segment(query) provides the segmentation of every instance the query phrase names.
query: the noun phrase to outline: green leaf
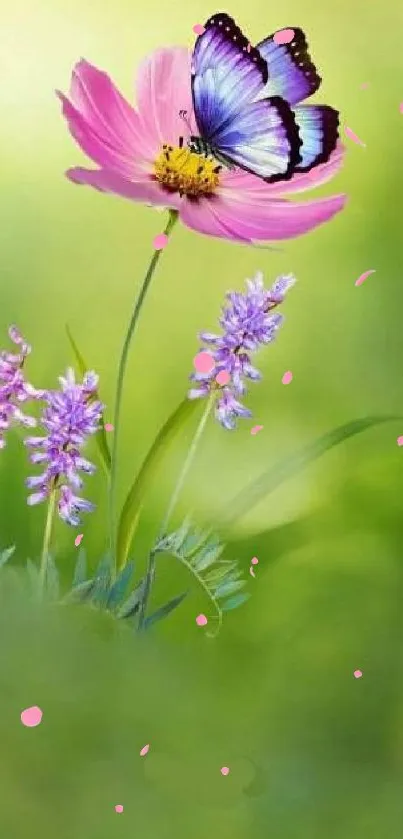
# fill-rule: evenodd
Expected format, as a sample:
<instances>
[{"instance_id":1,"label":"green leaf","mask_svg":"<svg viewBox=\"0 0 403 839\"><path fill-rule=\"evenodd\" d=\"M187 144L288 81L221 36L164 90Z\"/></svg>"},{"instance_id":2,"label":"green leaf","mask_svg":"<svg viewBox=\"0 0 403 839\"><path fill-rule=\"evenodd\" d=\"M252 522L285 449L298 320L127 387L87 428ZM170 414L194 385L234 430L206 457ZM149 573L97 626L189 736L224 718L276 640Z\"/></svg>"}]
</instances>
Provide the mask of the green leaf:
<instances>
[{"instance_id":1,"label":"green leaf","mask_svg":"<svg viewBox=\"0 0 403 839\"><path fill-rule=\"evenodd\" d=\"M126 591L128 585L133 573L134 567L134 563L129 561L120 573L110 589L106 603L106 607L110 610L115 609L120 603Z\"/></svg>"},{"instance_id":2,"label":"green leaf","mask_svg":"<svg viewBox=\"0 0 403 839\"><path fill-rule=\"evenodd\" d=\"M73 579L72 588L76 587L86 580L87 574L87 565L86 552L85 548L80 547L75 567Z\"/></svg>"},{"instance_id":3,"label":"green leaf","mask_svg":"<svg viewBox=\"0 0 403 839\"><path fill-rule=\"evenodd\" d=\"M91 596L92 603L100 608L105 608L107 602L111 579L112 564L110 555L106 554L100 561L100 562L94 576L94 587Z\"/></svg>"},{"instance_id":4,"label":"green leaf","mask_svg":"<svg viewBox=\"0 0 403 839\"><path fill-rule=\"evenodd\" d=\"M142 578L123 605L117 613L117 619L127 619L133 617L138 612L142 599L144 591L145 578Z\"/></svg>"},{"instance_id":5,"label":"green leaf","mask_svg":"<svg viewBox=\"0 0 403 839\"><path fill-rule=\"evenodd\" d=\"M15 545L13 545L8 548L3 550L0 554L0 568L4 566L14 554L16 549Z\"/></svg>"},{"instance_id":6,"label":"green leaf","mask_svg":"<svg viewBox=\"0 0 403 839\"><path fill-rule=\"evenodd\" d=\"M48 555L47 569L46 584L46 590L48 597L52 600L56 600L59 598L60 586L59 572L52 556Z\"/></svg>"},{"instance_id":7,"label":"green leaf","mask_svg":"<svg viewBox=\"0 0 403 839\"><path fill-rule=\"evenodd\" d=\"M370 428L382 423L399 419L397 416L375 416L362 418L342 425L328 432L303 448L266 469L259 477L242 490L228 506L230 513L222 517L220 526L226 529L239 521L265 497L276 489L287 480L295 476L310 463L318 459L329 450L356 435Z\"/></svg>"},{"instance_id":8,"label":"green leaf","mask_svg":"<svg viewBox=\"0 0 403 839\"><path fill-rule=\"evenodd\" d=\"M166 448L178 434L186 422L197 408L196 402L185 398L166 421L157 435L128 494L122 510L119 522L117 536L117 565L119 569L125 565L138 521L144 495L155 475L165 454Z\"/></svg>"},{"instance_id":9,"label":"green leaf","mask_svg":"<svg viewBox=\"0 0 403 839\"><path fill-rule=\"evenodd\" d=\"M180 605L186 596L188 592L184 592L169 601L145 619L144 628L146 629L154 623L164 618Z\"/></svg>"},{"instance_id":10,"label":"green leaf","mask_svg":"<svg viewBox=\"0 0 403 839\"><path fill-rule=\"evenodd\" d=\"M222 611L229 611L237 608L244 603L252 596L248 593L243 593L234 596L225 601L222 605Z\"/></svg>"},{"instance_id":11,"label":"green leaf","mask_svg":"<svg viewBox=\"0 0 403 839\"><path fill-rule=\"evenodd\" d=\"M99 431L95 434L95 439L102 465L107 476L110 474L111 462L111 458L104 425L104 416L102 413L101 418L101 425ZM86 363L73 337L68 325L66 325L67 336L69 341L79 370L82 376L91 368Z\"/></svg>"},{"instance_id":12,"label":"green leaf","mask_svg":"<svg viewBox=\"0 0 403 839\"><path fill-rule=\"evenodd\" d=\"M27 559L26 566L29 582L31 590L35 597L41 597L41 586L40 573L39 569L35 563L31 559Z\"/></svg>"},{"instance_id":13,"label":"green leaf","mask_svg":"<svg viewBox=\"0 0 403 839\"><path fill-rule=\"evenodd\" d=\"M194 558L192 562L196 571L199 572L204 571L216 562L222 554L225 546L221 544L208 545L199 552Z\"/></svg>"},{"instance_id":14,"label":"green leaf","mask_svg":"<svg viewBox=\"0 0 403 839\"><path fill-rule=\"evenodd\" d=\"M68 604L81 603L89 599L95 585L95 579L91 579L83 582L71 589L61 602L66 605Z\"/></svg>"},{"instance_id":15,"label":"green leaf","mask_svg":"<svg viewBox=\"0 0 403 839\"><path fill-rule=\"evenodd\" d=\"M245 584L245 580L235 580L231 579L230 581L224 582L218 586L215 592L215 596L219 599L235 592L244 587Z\"/></svg>"}]
</instances>

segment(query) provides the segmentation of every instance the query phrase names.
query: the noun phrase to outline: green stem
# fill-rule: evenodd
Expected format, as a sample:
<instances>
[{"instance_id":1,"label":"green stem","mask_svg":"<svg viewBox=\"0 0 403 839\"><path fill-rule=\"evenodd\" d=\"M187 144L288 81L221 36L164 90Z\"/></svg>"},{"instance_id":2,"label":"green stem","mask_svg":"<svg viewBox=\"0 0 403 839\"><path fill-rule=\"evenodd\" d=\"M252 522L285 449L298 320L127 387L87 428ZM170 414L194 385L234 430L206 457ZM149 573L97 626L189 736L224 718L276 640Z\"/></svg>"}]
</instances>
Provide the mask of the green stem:
<instances>
[{"instance_id":1,"label":"green stem","mask_svg":"<svg viewBox=\"0 0 403 839\"><path fill-rule=\"evenodd\" d=\"M119 364L115 401L114 422L114 431L111 458L111 468L109 490L109 511L110 545L112 556L116 566L116 488L117 466L118 437L120 429L120 419L123 388L129 350L131 342L148 289L163 250L156 250L153 255L141 287L131 318L123 346ZM177 211L169 210L169 218L164 232L168 237L178 217Z\"/></svg>"},{"instance_id":2,"label":"green stem","mask_svg":"<svg viewBox=\"0 0 403 839\"><path fill-rule=\"evenodd\" d=\"M192 464L209 416L215 399L215 391L212 391L210 395L204 411L196 430L193 440L175 486L171 499L164 517L156 543L166 534L169 522L175 508L189 471ZM155 568L157 551L154 548L149 555L146 573L144 591L140 608L138 629L141 630L144 625L150 593L155 574Z\"/></svg>"},{"instance_id":3,"label":"green stem","mask_svg":"<svg viewBox=\"0 0 403 839\"><path fill-rule=\"evenodd\" d=\"M40 564L40 587L43 595L45 590L47 575L47 571L49 551L52 532L53 521L54 517L56 497L56 490L55 488L50 491L47 512L44 533Z\"/></svg>"}]
</instances>

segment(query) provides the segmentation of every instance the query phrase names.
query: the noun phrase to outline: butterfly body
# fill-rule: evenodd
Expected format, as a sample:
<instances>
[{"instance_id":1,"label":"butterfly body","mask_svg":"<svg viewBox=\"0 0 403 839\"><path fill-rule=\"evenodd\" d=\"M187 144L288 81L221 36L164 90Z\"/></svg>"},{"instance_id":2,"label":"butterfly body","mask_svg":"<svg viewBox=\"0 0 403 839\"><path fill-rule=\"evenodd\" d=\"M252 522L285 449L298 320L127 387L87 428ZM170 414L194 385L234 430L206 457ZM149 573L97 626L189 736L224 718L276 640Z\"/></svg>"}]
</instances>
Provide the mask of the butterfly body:
<instances>
[{"instance_id":1,"label":"butterfly body","mask_svg":"<svg viewBox=\"0 0 403 839\"><path fill-rule=\"evenodd\" d=\"M310 58L304 33L298 28L284 29L263 40L257 47L252 46L232 19L226 13L217 13L208 20L201 35L197 39L192 58L192 96L198 135L189 137L188 147L197 154L210 155L229 168L238 167L270 182L287 179L296 171L306 171L328 159L336 144L338 135L338 112L327 106L299 104L319 88L321 80Z\"/></svg>"}]
</instances>

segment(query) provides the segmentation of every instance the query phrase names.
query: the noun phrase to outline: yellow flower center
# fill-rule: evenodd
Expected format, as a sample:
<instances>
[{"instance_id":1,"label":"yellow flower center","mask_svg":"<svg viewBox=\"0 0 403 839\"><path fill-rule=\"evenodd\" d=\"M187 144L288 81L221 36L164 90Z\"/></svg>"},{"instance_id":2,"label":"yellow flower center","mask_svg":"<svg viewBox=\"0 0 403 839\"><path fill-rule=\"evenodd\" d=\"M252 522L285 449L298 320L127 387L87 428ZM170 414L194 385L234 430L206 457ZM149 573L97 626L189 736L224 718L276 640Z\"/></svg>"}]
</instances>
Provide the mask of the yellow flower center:
<instances>
[{"instance_id":1,"label":"yellow flower center","mask_svg":"<svg viewBox=\"0 0 403 839\"><path fill-rule=\"evenodd\" d=\"M155 176L156 180L169 190L191 197L213 194L219 183L218 174L221 168L216 161L207 158L196 153L185 147L174 147L170 145L164 144L161 152L154 164Z\"/></svg>"}]
</instances>

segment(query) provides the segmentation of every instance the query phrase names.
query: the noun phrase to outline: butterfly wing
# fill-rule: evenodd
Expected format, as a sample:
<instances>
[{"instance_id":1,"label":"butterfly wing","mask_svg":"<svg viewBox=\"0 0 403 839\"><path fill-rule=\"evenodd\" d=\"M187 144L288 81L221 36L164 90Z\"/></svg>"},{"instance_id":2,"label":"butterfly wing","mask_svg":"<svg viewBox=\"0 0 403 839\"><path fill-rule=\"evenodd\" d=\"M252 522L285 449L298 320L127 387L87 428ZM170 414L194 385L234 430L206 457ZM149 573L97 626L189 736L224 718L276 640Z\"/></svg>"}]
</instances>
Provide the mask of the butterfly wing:
<instances>
[{"instance_id":1,"label":"butterfly wing","mask_svg":"<svg viewBox=\"0 0 403 839\"><path fill-rule=\"evenodd\" d=\"M329 106L313 105L298 105L293 109L296 121L299 128L299 134L302 141L302 146L300 150L301 160L296 167L296 171L305 172L322 163L326 162L336 147L338 136L339 115L337 111Z\"/></svg>"},{"instance_id":2,"label":"butterfly wing","mask_svg":"<svg viewBox=\"0 0 403 839\"><path fill-rule=\"evenodd\" d=\"M263 96L281 96L291 105L298 103L310 96L320 87L321 79L310 57L306 39L302 30L298 28L288 28L279 31L270 36L257 45L257 49L267 64L269 77Z\"/></svg>"},{"instance_id":3,"label":"butterfly wing","mask_svg":"<svg viewBox=\"0 0 403 839\"><path fill-rule=\"evenodd\" d=\"M204 33L197 38L192 59L192 93L196 123L201 136L219 156L248 171L270 181L289 177L300 158L299 152L300 142L294 116L288 105L279 96L256 100L268 80L267 64L258 50L250 45L240 30L228 15L221 13L215 15L206 22Z\"/></svg>"}]
</instances>

